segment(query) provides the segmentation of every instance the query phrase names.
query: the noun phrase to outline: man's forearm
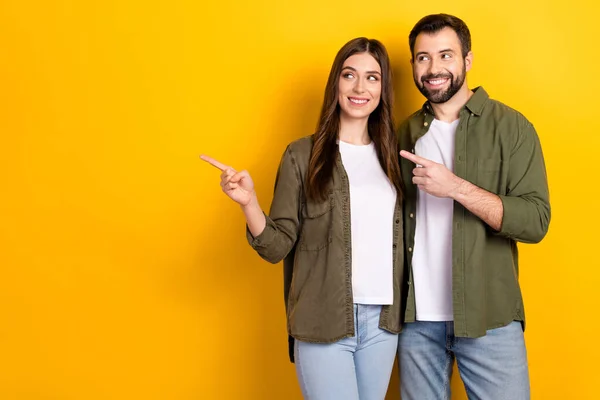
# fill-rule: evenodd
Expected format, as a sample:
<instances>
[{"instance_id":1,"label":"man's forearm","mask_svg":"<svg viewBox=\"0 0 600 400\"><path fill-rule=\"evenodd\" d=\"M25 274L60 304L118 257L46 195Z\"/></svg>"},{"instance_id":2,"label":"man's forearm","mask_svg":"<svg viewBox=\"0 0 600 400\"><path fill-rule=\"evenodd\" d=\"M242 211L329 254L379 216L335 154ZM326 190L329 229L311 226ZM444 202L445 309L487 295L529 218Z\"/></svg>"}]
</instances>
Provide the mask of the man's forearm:
<instances>
[{"instance_id":1,"label":"man's forearm","mask_svg":"<svg viewBox=\"0 0 600 400\"><path fill-rule=\"evenodd\" d=\"M496 195L485 190L465 180L461 179L451 197L462 205L468 210L486 223L494 230L498 231L502 228L503 210L502 200Z\"/></svg>"}]
</instances>

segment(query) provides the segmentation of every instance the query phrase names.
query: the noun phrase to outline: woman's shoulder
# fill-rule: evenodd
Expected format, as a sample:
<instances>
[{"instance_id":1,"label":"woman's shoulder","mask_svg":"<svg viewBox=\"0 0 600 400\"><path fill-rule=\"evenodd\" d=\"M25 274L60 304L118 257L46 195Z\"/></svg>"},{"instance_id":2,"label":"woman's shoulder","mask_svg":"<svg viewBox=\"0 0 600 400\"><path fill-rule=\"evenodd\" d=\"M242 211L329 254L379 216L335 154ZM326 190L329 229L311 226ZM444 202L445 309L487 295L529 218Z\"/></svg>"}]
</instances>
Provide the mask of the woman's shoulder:
<instances>
[{"instance_id":1,"label":"woman's shoulder","mask_svg":"<svg viewBox=\"0 0 600 400\"><path fill-rule=\"evenodd\" d=\"M283 155L283 165L294 165L299 170L301 175L305 173L308 167L313 144L312 134L293 141L289 143Z\"/></svg>"},{"instance_id":2,"label":"woman's shoulder","mask_svg":"<svg viewBox=\"0 0 600 400\"><path fill-rule=\"evenodd\" d=\"M288 149L296 155L300 156L309 157L312 150L313 140L313 135L309 135L293 141L288 145Z\"/></svg>"}]
</instances>

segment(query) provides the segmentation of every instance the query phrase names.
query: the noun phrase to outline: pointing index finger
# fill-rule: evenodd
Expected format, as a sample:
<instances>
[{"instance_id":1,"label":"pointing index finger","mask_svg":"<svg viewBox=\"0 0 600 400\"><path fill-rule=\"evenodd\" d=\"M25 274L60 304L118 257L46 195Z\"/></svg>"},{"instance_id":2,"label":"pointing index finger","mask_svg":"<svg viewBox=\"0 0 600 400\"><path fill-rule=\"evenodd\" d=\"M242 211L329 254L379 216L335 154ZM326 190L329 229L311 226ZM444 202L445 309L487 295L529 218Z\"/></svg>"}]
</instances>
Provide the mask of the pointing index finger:
<instances>
[{"instance_id":1,"label":"pointing index finger","mask_svg":"<svg viewBox=\"0 0 600 400\"><path fill-rule=\"evenodd\" d=\"M200 158L204 161L210 164L221 171L223 171L229 168L228 166L208 156L204 155L200 155Z\"/></svg>"},{"instance_id":2,"label":"pointing index finger","mask_svg":"<svg viewBox=\"0 0 600 400\"><path fill-rule=\"evenodd\" d=\"M418 165L420 165L426 167L431 165L432 163L433 162L427 159L416 155L404 150L403 150L401 151L400 152L400 156Z\"/></svg>"}]
</instances>

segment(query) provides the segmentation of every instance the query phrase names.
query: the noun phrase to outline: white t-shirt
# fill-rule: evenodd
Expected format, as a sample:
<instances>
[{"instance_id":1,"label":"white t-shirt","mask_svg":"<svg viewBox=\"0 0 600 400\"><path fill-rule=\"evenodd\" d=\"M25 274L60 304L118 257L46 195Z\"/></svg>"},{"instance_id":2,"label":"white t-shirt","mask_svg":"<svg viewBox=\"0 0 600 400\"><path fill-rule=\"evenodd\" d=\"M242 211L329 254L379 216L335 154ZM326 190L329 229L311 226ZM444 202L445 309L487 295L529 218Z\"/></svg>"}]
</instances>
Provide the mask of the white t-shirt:
<instances>
[{"instance_id":1,"label":"white t-shirt","mask_svg":"<svg viewBox=\"0 0 600 400\"><path fill-rule=\"evenodd\" d=\"M344 168L348 176L350 191L351 230L352 244L352 278L354 303L361 304L387 305L393 303L393 221L396 198L396 191L384 172L379 162L373 142L368 145L354 145L339 141L339 148Z\"/></svg>"},{"instance_id":2,"label":"white t-shirt","mask_svg":"<svg viewBox=\"0 0 600 400\"><path fill-rule=\"evenodd\" d=\"M416 213L416 227L412 263L416 305L416 319L422 321L453 321L452 284L452 240L453 200L449 198L438 198L419 190L418 195ZM415 148L415 154L425 158L445 165L450 171L454 170L455 133L459 120L448 123L434 119L427 133L416 141Z\"/></svg>"}]
</instances>

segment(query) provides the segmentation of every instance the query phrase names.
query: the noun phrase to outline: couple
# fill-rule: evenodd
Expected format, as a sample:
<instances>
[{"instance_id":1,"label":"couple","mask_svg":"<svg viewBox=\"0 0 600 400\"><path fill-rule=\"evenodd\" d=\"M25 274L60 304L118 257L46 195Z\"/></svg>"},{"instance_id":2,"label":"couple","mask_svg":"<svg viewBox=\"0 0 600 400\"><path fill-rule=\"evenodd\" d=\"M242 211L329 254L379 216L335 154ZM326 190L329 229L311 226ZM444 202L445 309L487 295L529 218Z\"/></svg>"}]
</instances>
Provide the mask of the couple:
<instances>
[{"instance_id":1,"label":"couple","mask_svg":"<svg viewBox=\"0 0 600 400\"><path fill-rule=\"evenodd\" d=\"M291 358L305 399L384 399L396 355L398 351L402 400L433 400L450 398L450 377L454 358L470 399L529 399L529 378L523 333L525 317L518 277L517 242L539 242L548 230L550 211L546 174L540 143L532 125L522 114L488 97L483 88L469 89L465 77L472 64L470 30L458 17L442 14L426 16L415 25L409 36L414 82L428 101L401 125L397 140L392 119L392 89L390 65L384 46L379 41L360 38L348 42L337 54L328 79L318 129L313 135L293 142L285 150L278 171L270 214L266 216L258 202L250 175L205 156L201 158L222 170L221 185L226 195L241 205L247 221L247 239L260 256L272 263L284 261L285 295Z\"/></svg>"}]
</instances>

